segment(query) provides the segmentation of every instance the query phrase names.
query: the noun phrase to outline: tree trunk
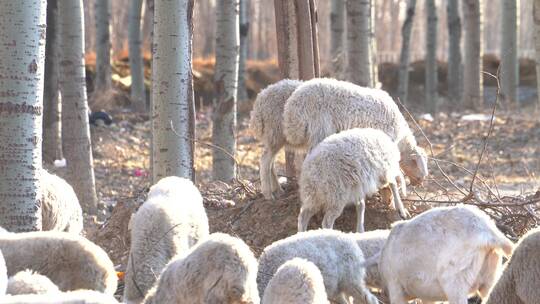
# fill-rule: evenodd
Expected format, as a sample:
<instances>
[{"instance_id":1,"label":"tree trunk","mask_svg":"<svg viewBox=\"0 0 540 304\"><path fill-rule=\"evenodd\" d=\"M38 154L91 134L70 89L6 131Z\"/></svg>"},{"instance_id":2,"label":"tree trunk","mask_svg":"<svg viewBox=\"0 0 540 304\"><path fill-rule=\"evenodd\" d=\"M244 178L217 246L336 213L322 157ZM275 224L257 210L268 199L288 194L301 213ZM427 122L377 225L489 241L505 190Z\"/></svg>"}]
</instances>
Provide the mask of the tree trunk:
<instances>
[{"instance_id":1,"label":"tree trunk","mask_svg":"<svg viewBox=\"0 0 540 304\"><path fill-rule=\"evenodd\" d=\"M153 177L154 183L167 176L178 176L194 180L194 165L193 161L194 143L194 130L195 120L192 71L193 0L178 0L174 1L156 1L154 14L154 61L152 66L153 92Z\"/></svg>"},{"instance_id":2,"label":"tree trunk","mask_svg":"<svg viewBox=\"0 0 540 304\"><path fill-rule=\"evenodd\" d=\"M416 0L409 0L407 4L406 17L402 27L402 44L400 58L400 62L398 76L398 89L397 93L398 97L402 103L406 104L408 97L409 75L410 51L410 39L413 26L416 4Z\"/></svg>"},{"instance_id":3,"label":"tree trunk","mask_svg":"<svg viewBox=\"0 0 540 304\"><path fill-rule=\"evenodd\" d=\"M58 57L59 53L58 46L58 32L57 25L58 19L57 0L47 0L47 29L45 67L44 92L43 101L44 105L43 120L43 157L44 161L49 162L63 158L61 130L61 107L59 95L58 78Z\"/></svg>"},{"instance_id":4,"label":"tree trunk","mask_svg":"<svg viewBox=\"0 0 540 304\"><path fill-rule=\"evenodd\" d=\"M41 190L39 184L39 173L42 159L41 150L44 62L45 57L46 19L46 1L31 0L33 1L0 1L0 40L3 44L0 48L0 73L2 79L0 83L0 226L14 232L41 230Z\"/></svg>"},{"instance_id":5,"label":"tree trunk","mask_svg":"<svg viewBox=\"0 0 540 304\"><path fill-rule=\"evenodd\" d=\"M447 74L448 94L448 99L451 104L455 105L461 103L461 98L462 62L460 45L461 41L461 20L459 15L458 0L448 0L447 5L448 41L448 70Z\"/></svg>"},{"instance_id":6,"label":"tree trunk","mask_svg":"<svg viewBox=\"0 0 540 304\"><path fill-rule=\"evenodd\" d=\"M154 0L145 0L144 4L143 13L144 16L142 18L143 22L142 27L142 51L144 55L145 50L151 51L152 38L153 24Z\"/></svg>"},{"instance_id":7,"label":"tree trunk","mask_svg":"<svg viewBox=\"0 0 540 304\"><path fill-rule=\"evenodd\" d=\"M347 13L347 50L348 68L348 80L358 85L372 87L374 86L373 63L372 53L371 24L371 16L372 12L370 0L349 0L346 5Z\"/></svg>"},{"instance_id":8,"label":"tree trunk","mask_svg":"<svg viewBox=\"0 0 540 304\"><path fill-rule=\"evenodd\" d=\"M425 102L427 111L431 113L436 113L438 108L438 93L437 95L438 81L437 56L437 20L438 22L435 0L425 0L426 20L426 47L425 70Z\"/></svg>"},{"instance_id":9,"label":"tree trunk","mask_svg":"<svg viewBox=\"0 0 540 304\"><path fill-rule=\"evenodd\" d=\"M88 119L88 109L85 76L84 41L84 21L82 11L82 0L75 1L58 1L60 49L61 57L59 75L59 80L62 97L62 108L64 153L66 158L70 184L72 185L85 212L92 214L97 211L97 202L89 124Z\"/></svg>"},{"instance_id":10,"label":"tree trunk","mask_svg":"<svg viewBox=\"0 0 540 304\"><path fill-rule=\"evenodd\" d=\"M501 11L502 15L501 26L501 43L500 47L501 55L501 66L500 81L502 97L506 104L517 102L519 81L518 41L519 19L519 0L501 0Z\"/></svg>"},{"instance_id":11,"label":"tree trunk","mask_svg":"<svg viewBox=\"0 0 540 304\"><path fill-rule=\"evenodd\" d=\"M241 108L247 108L248 97L246 85L246 63L249 43L248 39L249 25L249 2L246 0L240 0L240 53L239 57L238 90L238 102Z\"/></svg>"},{"instance_id":12,"label":"tree trunk","mask_svg":"<svg viewBox=\"0 0 540 304\"><path fill-rule=\"evenodd\" d=\"M345 0L332 0L331 6L330 21L331 35L330 40L331 38L331 59L333 63L334 68L334 72L341 73L344 66L344 61L345 57L344 48L345 18Z\"/></svg>"},{"instance_id":13,"label":"tree trunk","mask_svg":"<svg viewBox=\"0 0 540 304\"><path fill-rule=\"evenodd\" d=\"M463 106L470 108L479 108L483 103L483 79L482 74L483 64L482 59L483 55L482 32L482 16L481 12L482 0L462 0L462 7L464 23L464 60L463 83Z\"/></svg>"},{"instance_id":14,"label":"tree trunk","mask_svg":"<svg viewBox=\"0 0 540 304\"><path fill-rule=\"evenodd\" d=\"M131 75L131 101L137 111L142 112L146 112L146 96L144 82L144 70L141 49L142 38L141 35L141 13L143 0L130 0L129 14L128 21L129 19L128 31L129 53L129 59Z\"/></svg>"},{"instance_id":15,"label":"tree trunk","mask_svg":"<svg viewBox=\"0 0 540 304\"><path fill-rule=\"evenodd\" d=\"M111 50L110 33L110 4L109 0L96 0L95 5L96 29L96 78L94 92L97 92L101 90L106 90L111 88L111 63L110 54Z\"/></svg>"},{"instance_id":16,"label":"tree trunk","mask_svg":"<svg viewBox=\"0 0 540 304\"><path fill-rule=\"evenodd\" d=\"M215 35L215 31L216 27L215 23L215 19L211 12L216 10L215 4L213 6L211 0L199 0L201 4L200 6L201 10L204 14L202 15L208 16L208 18L205 23L206 23L205 28L203 55L204 58L214 55L215 43L216 40Z\"/></svg>"},{"instance_id":17,"label":"tree trunk","mask_svg":"<svg viewBox=\"0 0 540 304\"><path fill-rule=\"evenodd\" d=\"M236 120L239 50L239 0L218 0L218 5L216 11L216 60L214 82L215 80L216 98L213 109L213 130L212 141L213 145L218 147L213 149L213 179L229 182L236 177L236 164L234 159L236 148Z\"/></svg>"},{"instance_id":18,"label":"tree trunk","mask_svg":"<svg viewBox=\"0 0 540 304\"><path fill-rule=\"evenodd\" d=\"M540 0L534 0L533 9L533 18L535 30L535 37L536 59L536 65L537 85L537 89L538 101L540 105Z\"/></svg>"}]
</instances>

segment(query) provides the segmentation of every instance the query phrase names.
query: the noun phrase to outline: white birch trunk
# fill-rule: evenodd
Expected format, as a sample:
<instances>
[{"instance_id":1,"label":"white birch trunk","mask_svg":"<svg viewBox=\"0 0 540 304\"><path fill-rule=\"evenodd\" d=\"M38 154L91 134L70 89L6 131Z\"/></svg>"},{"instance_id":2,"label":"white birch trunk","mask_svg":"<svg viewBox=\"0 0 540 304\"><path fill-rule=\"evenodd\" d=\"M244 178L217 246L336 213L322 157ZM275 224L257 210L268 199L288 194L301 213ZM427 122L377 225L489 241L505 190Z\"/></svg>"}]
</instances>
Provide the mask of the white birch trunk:
<instances>
[{"instance_id":1,"label":"white birch trunk","mask_svg":"<svg viewBox=\"0 0 540 304\"><path fill-rule=\"evenodd\" d=\"M64 1L58 1L60 49L61 57L59 75L59 80L62 97L62 114L64 151L69 176L68 180L73 187L84 211L91 214L97 211L97 199L93 166L92 150L88 117L88 109L85 76L84 41L84 19L82 11L82 0Z\"/></svg>"},{"instance_id":2,"label":"white birch trunk","mask_svg":"<svg viewBox=\"0 0 540 304\"><path fill-rule=\"evenodd\" d=\"M152 90L153 112L153 178L155 183L165 176L178 176L194 180L193 152L194 128L194 110L192 70L192 30L193 0L175 0L173 1L155 1L154 14L154 50L152 70L153 86Z\"/></svg>"},{"instance_id":3,"label":"white birch trunk","mask_svg":"<svg viewBox=\"0 0 540 304\"><path fill-rule=\"evenodd\" d=\"M517 102L519 79L518 43L519 19L519 0L501 0L501 43L500 47L501 55L501 74L500 72L501 91L503 98L506 104Z\"/></svg>"},{"instance_id":4,"label":"white birch trunk","mask_svg":"<svg viewBox=\"0 0 540 304\"><path fill-rule=\"evenodd\" d=\"M411 34L413 26L416 4L416 0L409 0L407 3L406 13L406 17L404 22L402 26L402 43L400 57L400 62L398 74L398 97L402 103L406 104L408 97L409 76L410 54L410 42Z\"/></svg>"},{"instance_id":5,"label":"white birch trunk","mask_svg":"<svg viewBox=\"0 0 540 304\"><path fill-rule=\"evenodd\" d=\"M37 230L41 230L41 190L38 182L42 159L41 150L42 106L46 28L46 2L37 0L27 1L0 1L0 40L2 44L0 48L0 75L2 75L0 82L0 226L8 230L17 232Z\"/></svg>"},{"instance_id":6,"label":"white birch trunk","mask_svg":"<svg viewBox=\"0 0 540 304\"><path fill-rule=\"evenodd\" d=\"M144 82L144 71L143 60L141 50L142 43L141 28L141 13L143 0L129 0L128 31L128 36L129 58L131 77L131 101L137 111L142 112L146 112L146 96Z\"/></svg>"},{"instance_id":7,"label":"white birch trunk","mask_svg":"<svg viewBox=\"0 0 540 304\"><path fill-rule=\"evenodd\" d=\"M218 5L216 11L216 61L215 74L214 78L216 91L216 99L213 109L213 127L212 144L221 148L213 148L213 176L214 180L229 181L236 177L236 165L234 159L236 148L236 122L238 67L239 61L239 0L218 0Z\"/></svg>"},{"instance_id":8,"label":"white birch trunk","mask_svg":"<svg viewBox=\"0 0 540 304\"><path fill-rule=\"evenodd\" d=\"M96 74L94 91L110 89L112 80L111 75L111 61L110 54L111 50L110 31L110 9L111 9L109 0L96 0L95 5L96 31ZM64 1L66 0L59 0Z\"/></svg>"},{"instance_id":9,"label":"white birch trunk","mask_svg":"<svg viewBox=\"0 0 540 304\"><path fill-rule=\"evenodd\" d=\"M436 113L438 106L438 93L437 95L438 81L437 56L437 12L435 0L425 0L426 22L426 47L425 70L425 98L426 110L431 113Z\"/></svg>"},{"instance_id":10,"label":"white birch trunk","mask_svg":"<svg viewBox=\"0 0 540 304\"><path fill-rule=\"evenodd\" d=\"M533 9L533 15L535 38L536 60L536 68L537 84L537 88L538 102L540 105L540 0L534 0Z\"/></svg>"},{"instance_id":11,"label":"white birch trunk","mask_svg":"<svg viewBox=\"0 0 540 304\"><path fill-rule=\"evenodd\" d=\"M348 0L346 5L347 15L347 42L348 80L358 85L372 87L374 83L372 50L371 27L371 16L372 12L370 0Z\"/></svg>"},{"instance_id":12,"label":"white birch trunk","mask_svg":"<svg viewBox=\"0 0 540 304\"><path fill-rule=\"evenodd\" d=\"M463 97L462 105L468 108L480 108L483 103L483 77L482 73L483 65L482 60L483 54L482 31L483 33L482 20L482 0L462 0L462 7L464 23L464 59L463 82Z\"/></svg>"},{"instance_id":13,"label":"white birch trunk","mask_svg":"<svg viewBox=\"0 0 540 304\"><path fill-rule=\"evenodd\" d=\"M447 7L448 41L448 71L447 75L448 93L448 99L450 103L455 105L461 102L462 61L460 44L461 42L461 33L462 27L459 12L458 0L447 0Z\"/></svg>"},{"instance_id":14,"label":"white birch trunk","mask_svg":"<svg viewBox=\"0 0 540 304\"><path fill-rule=\"evenodd\" d=\"M246 65L249 43L248 39L249 25L250 27L249 18L249 0L240 0L240 47L239 61L238 86L238 102L240 108L247 108L248 98L247 90L246 85L246 74L247 70Z\"/></svg>"}]
</instances>

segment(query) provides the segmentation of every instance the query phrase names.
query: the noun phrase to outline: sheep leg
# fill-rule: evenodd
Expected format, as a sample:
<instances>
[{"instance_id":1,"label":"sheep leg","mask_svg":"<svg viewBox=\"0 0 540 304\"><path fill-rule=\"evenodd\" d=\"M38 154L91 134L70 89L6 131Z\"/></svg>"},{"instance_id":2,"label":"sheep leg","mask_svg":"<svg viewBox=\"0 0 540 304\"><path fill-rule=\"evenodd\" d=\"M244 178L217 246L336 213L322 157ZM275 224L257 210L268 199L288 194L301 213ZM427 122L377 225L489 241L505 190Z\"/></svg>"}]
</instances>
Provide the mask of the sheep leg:
<instances>
[{"instance_id":1,"label":"sheep leg","mask_svg":"<svg viewBox=\"0 0 540 304\"><path fill-rule=\"evenodd\" d=\"M406 295L400 285L395 282L390 281L389 283L388 281L388 291L387 293L389 297L390 301L389 303L394 304L404 304L408 303L408 300Z\"/></svg>"},{"instance_id":2,"label":"sheep leg","mask_svg":"<svg viewBox=\"0 0 540 304\"><path fill-rule=\"evenodd\" d=\"M404 206L399 195L398 187L397 186L395 182L393 182L389 184L393 196L394 204L394 205L398 211L399 214L402 219L406 219L410 217L410 215Z\"/></svg>"},{"instance_id":3,"label":"sheep leg","mask_svg":"<svg viewBox=\"0 0 540 304\"><path fill-rule=\"evenodd\" d=\"M278 176L277 176L275 167L274 163L274 159L273 158L271 169L271 189L274 196L281 196L281 193L282 195L284 191L279 183Z\"/></svg>"},{"instance_id":4,"label":"sheep leg","mask_svg":"<svg viewBox=\"0 0 540 304\"><path fill-rule=\"evenodd\" d=\"M497 280L499 273L501 266L502 268L501 262L502 258L496 251L492 250L486 254L480 274L480 284L478 290L479 295L482 299L486 298L491 288Z\"/></svg>"},{"instance_id":5,"label":"sheep leg","mask_svg":"<svg viewBox=\"0 0 540 304\"><path fill-rule=\"evenodd\" d=\"M353 303L356 304L377 304L379 303L378 299L362 284L363 285L357 285L353 287L351 291L353 299ZM393 301L392 304L394 304Z\"/></svg>"},{"instance_id":6,"label":"sheep leg","mask_svg":"<svg viewBox=\"0 0 540 304\"><path fill-rule=\"evenodd\" d=\"M365 204L365 200L363 199L361 199L356 206L357 220L357 224L356 231L359 232L364 232L364 224Z\"/></svg>"},{"instance_id":7,"label":"sheep leg","mask_svg":"<svg viewBox=\"0 0 540 304\"><path fill-rule=\"evenodd\" d=\"M330 299L330 300L332 303L341 304L349 304L349 302L346 297L343 293L341 293L335 298Z\"/></svg>"},{"instance_id":8,"label":"sheep leg","mask_svg":"<svg viewBox=\"0 0 540 304\"><path fill-rule=\"evenodd\" d=\"M261 190L265 198L269 200L273 199L272 190L272 183L271 179L275 177L272 174L272 168L275 155L274 150L266 146L260 160L260 172ZM274 183L278 183L277 179Z\"/></svg>"},{"instance_id":9,"label":"sheep leg","mask_svg":"<svg viewBox=\"0 0 540 304\"><path fill-rule=\"evenodd\" d=\"M306 208L301 208L300 213L298 217L298 232L300 232L307 231L308 225L311 218L315 213L312 209Z\"/></svg>"},{"instance_id":10,"label":"sheep leg","mask_svg":"<svg viewBox=\"0 0 540 304\"><path fill-rule=\"evenodd\" d=\"M332 229L336 219L341 215L343 208L335 209L333 209L337 207L335 205L334 208L331 208L325 212L322 223L322 228L327 229Z\"/></svg>"}]
</instances>

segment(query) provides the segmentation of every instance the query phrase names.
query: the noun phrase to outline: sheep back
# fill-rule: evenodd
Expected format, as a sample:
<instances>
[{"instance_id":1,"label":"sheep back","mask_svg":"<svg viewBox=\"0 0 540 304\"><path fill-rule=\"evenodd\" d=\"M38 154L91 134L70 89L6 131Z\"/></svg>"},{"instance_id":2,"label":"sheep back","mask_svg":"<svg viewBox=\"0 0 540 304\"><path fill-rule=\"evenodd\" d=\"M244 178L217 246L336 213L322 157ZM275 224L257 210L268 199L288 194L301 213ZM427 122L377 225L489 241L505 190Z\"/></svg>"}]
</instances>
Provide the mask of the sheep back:
<instances>
[{"instance_id":1,"label":"sheep back","mask_svg":"<svg viewBox=\"0 0 540 304\"><path fill-rule=\"evenodd\" d=\"M9 278L7 290L7 294L11 295L34 294L59 293L60 291L56 285L47 277L34 272L30 270L26 270L17 273L13 276Z\"/></svg>"}]
</instances>

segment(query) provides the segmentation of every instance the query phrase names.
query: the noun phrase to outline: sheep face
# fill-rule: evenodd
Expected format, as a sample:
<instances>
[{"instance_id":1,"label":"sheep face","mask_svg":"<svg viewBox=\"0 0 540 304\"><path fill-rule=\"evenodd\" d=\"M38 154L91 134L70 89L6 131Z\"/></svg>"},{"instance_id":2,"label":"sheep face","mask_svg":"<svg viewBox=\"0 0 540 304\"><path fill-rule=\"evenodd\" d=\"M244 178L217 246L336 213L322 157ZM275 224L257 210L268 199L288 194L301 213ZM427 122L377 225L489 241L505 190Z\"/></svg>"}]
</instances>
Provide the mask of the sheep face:
<instances>
[{"instance_id":1,"label":"sheep face","mask_svg":"<svg viewBox=\"0 0 540 304\"><path fill-rule=\"evenodd\" d=\"M400 167L409 178L412 186L421 184L428 174L427 163L427 155L423 148L416 146L411 153L403 156L400 162Z\"/></svg>"},{"instance_id":2,"label":"sheep face","mask_svg":"<svg viewBox=\"0 0 540 304\"><path fill-rule=\"evenodd\" d=\"M240 265L226 265L223 272L219 276L218 281L213 284L213 286L207 294L206 297L205 303L212 304L224 303L235 304L259 304L260 300L259 299L255 276L249 273ZM256 276L256 271L254 273Z\"/></svg>"}]
</instances>

